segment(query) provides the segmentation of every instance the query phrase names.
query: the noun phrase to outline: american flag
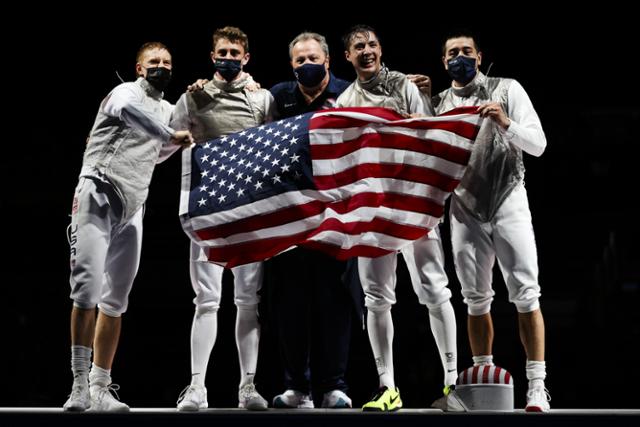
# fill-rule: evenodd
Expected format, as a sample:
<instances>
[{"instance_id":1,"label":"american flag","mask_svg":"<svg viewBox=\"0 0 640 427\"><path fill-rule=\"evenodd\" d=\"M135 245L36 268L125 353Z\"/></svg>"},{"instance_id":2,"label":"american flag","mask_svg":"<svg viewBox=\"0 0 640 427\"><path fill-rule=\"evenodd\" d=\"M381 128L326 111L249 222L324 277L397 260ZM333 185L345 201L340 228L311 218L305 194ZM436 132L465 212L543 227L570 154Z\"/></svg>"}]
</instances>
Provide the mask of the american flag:
<instances>
[{"instance_id":1,"label":"american flag","mask_svg":"<svg viewBox=\"0 0 640 427\"><path fill-rule=\"evenodd\" d=\"M324 110L269 123L197 145L183 152L183 168L180 215L184 231L205 249L209 261L229 267L266 259L298 245L322 250L341 260L356 256L375 257L390 253L423 236L437 225L444 212L445 201L463 176L481 121L475 106L458 109L437 117L405 119L389 109L365 107Z\"/></svg>"}]
</instances>

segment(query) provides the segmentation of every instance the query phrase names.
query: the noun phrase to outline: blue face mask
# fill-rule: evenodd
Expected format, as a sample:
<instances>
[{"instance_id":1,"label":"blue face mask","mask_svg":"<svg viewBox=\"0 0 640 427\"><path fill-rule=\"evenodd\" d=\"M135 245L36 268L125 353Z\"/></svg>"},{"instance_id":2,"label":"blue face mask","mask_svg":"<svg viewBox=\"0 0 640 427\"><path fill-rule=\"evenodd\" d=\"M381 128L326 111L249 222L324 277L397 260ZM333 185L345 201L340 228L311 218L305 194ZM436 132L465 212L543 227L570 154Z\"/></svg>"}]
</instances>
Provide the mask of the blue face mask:
<instances>
[{"instance_id":1,"label":"blue face mask","mask_svg":"<svg viewBox=\"0 0 640 427\"><path fill-rule=\"evenodd\" d=\"M471 81L475 76L477 72L476 67L476 58L467 57L459 54L458 56L448 61L448 73L453 80L462 84L465 85Z\"/></svg>"},{"instance_id":2,"label":"blue face mask","mask_svg":"<svg viewBox=\"0 0 640 427\"><path fill-rule=\"evenodd\" d=\"M216 71L228 82L233 81L240 72L242 68L241 60L229 59L216 59L214 65Z\"/></svg>"},{"instance_id":3,"label":"blue face mask","mask_svg":"<svg viewBox=\"0 0 640 427\"><path fill-rule=\"evenodd\" d=\"M318 64L308 63L294 69L294 74L298 82L302 85L306 87L312 88L318 86L326 76L326 69L324 64Z\"/></svg>"}]
</instances>

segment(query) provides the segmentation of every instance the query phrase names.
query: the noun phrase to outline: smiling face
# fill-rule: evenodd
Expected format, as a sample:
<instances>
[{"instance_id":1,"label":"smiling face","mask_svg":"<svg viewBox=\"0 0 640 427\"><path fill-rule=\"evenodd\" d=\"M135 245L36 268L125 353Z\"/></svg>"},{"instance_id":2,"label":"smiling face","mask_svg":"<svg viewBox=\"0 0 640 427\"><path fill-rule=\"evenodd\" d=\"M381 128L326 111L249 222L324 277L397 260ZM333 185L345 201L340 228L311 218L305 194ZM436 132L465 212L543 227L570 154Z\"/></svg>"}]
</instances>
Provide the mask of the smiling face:
<instances>
[{"instance_id":1,"label":"smiling face","mask_svg":"<svg viewBox=\"0 0 640 427\"><path fill-rule=\"evenodd\" d=\"M380 43L375 33L369 31L357 33L351 38L348 49L345 53L346 58L353 66L358 76L358 79L363 81L368 80L375 76L381 70L381 62L382 52Z\"/></svg>"}]
</instances>

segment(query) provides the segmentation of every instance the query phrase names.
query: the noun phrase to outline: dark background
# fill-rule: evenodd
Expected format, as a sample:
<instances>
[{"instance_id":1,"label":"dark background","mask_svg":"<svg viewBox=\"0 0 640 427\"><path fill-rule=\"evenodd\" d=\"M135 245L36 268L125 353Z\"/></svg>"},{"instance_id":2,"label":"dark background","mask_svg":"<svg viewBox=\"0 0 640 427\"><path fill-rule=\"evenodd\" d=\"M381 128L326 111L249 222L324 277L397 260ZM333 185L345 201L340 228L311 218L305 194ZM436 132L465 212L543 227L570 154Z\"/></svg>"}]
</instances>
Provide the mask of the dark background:
<instances>
[{"instance_id":1,"label":"dark background","mask_svg":"<svg viewBox=\"0 0 640 427\"><path fill-rule=\"evenodd\" d=\"M450 84L441 64L441 38L451 28L466 27L476 31L484 55L482 71L493 61L491 75L517 78L527 91L541 119L549 144L542 158L525 157L526 181L538 246L543 309L547 332L547 383L555 408L638 408L638 344L640 338L640 251L638 244L637 135L640 112L637 101L638 44L630 11L614 5L562 13L522 6L478 3L471 7L398 4L394 12L389 5L363 4L360 10L346 11L342 4L276 5L269 11L251 4L148 5L144 8L101 11L55 5L9 15L23 30L5 34L5 115L2 163L3 261L1 295L2 331L0 406L62 406L70 389L68 251L65 229L86 139L101 100L118 82L116 71L126 80L134 79L135 52L144 41L160 40L173 52L174 77L165 98L174 103L190 81L213 74L209 57L213 30L226 25L239 25L250 37L251 60L246 69L265 87L293 78L288 61L288 42L305 29L326 34L331 49L333 73L350 81L356 76L344 57L340 37L352 24L367 23L378 29L385 63L393 70L431 75L437 92ZM188 270L188 241L178 221L180 161L176 155L156 169L147 205L142 262L124 319L121 341L113 370L113 381L122 385L121 399L133 407L173 407L181 389L190 382L189 337L193 309ZM425 407L441 394L441 365L429 327L426 309L417 303L403 265L399 268L398 302L394 308L396 379L406 407ZM237 403L238 365L233 333L235 314L231 283L226 276L216 345L213 351L207 378L210 407L234 407ZM495 269L495 361L514 375L516 407L523 407L526 388L523 351L519 341L515 308L507 302L500 272ZM355 405L362 405L377 388L377 377L365 331L355 325L348 379ZM258 387L268 401L283 390L281 369L272 330L265 324L257 376ZM472 364L466 336L466 313L449 256L448 267L458 323L459 371ZM442 229L448 250L447 223Z\"/></svg>"}]
</instances>

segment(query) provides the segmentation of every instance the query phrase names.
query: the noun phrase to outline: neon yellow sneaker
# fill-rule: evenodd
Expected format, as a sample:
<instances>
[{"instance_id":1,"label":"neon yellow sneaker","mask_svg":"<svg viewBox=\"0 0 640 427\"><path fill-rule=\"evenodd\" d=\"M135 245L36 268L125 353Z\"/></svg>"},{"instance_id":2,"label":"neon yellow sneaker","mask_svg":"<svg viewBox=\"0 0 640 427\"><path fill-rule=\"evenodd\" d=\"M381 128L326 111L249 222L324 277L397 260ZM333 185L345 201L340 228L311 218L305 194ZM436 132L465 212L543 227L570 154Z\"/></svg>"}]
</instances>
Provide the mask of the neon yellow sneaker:
<instances>
[{"instance_id":1,"label":"neon yellow sneaker","mask_svg":"<svg viewBox=\"0 0 640 427\"><path fill-rule=\"evenodd\" d=\"M401 400L398 388L393 389L383 386L372 399L371 401L362 406L363 411L373 411L388 412L395 411L402 408L402 400Z\"/></svg>"}]
</instances>

